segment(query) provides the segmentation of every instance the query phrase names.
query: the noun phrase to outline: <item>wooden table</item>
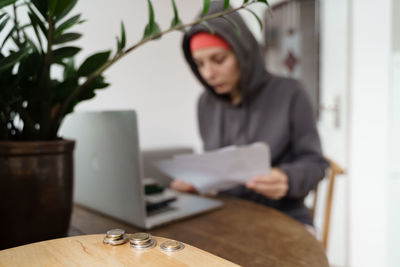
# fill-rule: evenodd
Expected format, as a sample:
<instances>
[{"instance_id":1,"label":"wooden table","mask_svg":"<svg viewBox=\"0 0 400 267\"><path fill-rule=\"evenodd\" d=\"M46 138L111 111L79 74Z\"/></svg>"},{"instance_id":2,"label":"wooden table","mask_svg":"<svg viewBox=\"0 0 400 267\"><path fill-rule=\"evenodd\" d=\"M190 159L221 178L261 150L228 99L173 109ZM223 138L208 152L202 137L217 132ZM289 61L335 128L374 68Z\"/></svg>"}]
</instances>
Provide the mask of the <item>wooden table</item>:
<instances>
[{"instance_id":1,"label":"wooden table","mask_svg":"<svg viewBox=\"0 0 400 267\"><path fill-rule=\"evenodd\" d=\"M112 246L103 244L104 233L96 235L83 235L65 238L56 239L40 242L30 244L0 251L0 267L23 267L27 266L34 267L51 266L74 267L78 266L115 267L131 266L150 267L176 267L199 266L228 267L238 267L238 265L187 244L185 244L183 249L173 252L165 252L158 246L169 239L158 237L151 238L156 241L157 245L151 248L144 250L138 250L131 248L129 243L116 246Z\"/></svg>"},{"instance_id":2,"label":"wooden table","mask_svg":"<svg viewBox=\"0 0 400 267\"><path fill-rule=\"evenodd\" d=\"M224 208L170 224L148 231L153 235L181 241L243 266L295 266L320 267L329 266L323 247L305 228L302 224L273 209L247 201L234 198L224 197L218 198L224 202ZM121 228L131 233L143 231L137 228L75 205L72 216L70 235L80 235L104 233L108 230L114 228Z\"/></svg>"}]
</instances>

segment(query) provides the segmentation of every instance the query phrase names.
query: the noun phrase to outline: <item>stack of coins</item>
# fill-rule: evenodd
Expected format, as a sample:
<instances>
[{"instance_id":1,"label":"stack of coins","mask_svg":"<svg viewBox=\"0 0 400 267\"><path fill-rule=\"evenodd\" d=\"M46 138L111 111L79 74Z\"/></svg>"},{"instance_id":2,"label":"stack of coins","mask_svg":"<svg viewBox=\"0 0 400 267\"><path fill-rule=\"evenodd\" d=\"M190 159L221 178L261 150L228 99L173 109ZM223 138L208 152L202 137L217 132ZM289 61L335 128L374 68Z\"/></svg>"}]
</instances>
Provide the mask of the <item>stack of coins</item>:
<instances>
[{"instance_id":1,"label":"stack of coins","mask_svg":"<svg viewBox=\"0 0 400 267\"><path fill-rule=\"evenodd\" d=\"M172 252L180 250L184 248L184 244L178 241L173 240L169 240L164 242L160 245L160 248L164 251L168 252Z\"/></svg>"},{"instance_id":2,"label":"stack of coins","mask_svg":"<svg viewBox=\"0 0 400 267\"><path fill-rule=\"evenodd\" d=\"M133 234L132 234L130 238L130 244L132 248L138 249L138 250L151 248L155 246L156 245L156 241L152 239L151 235L147 233L141 232Z\"/></svg>"},{"instance_id":3,"label":"stack of coins","mask_svg":"<svg viewBox=\"0 0 400 267\"><path fill-rule=\"evenodd\" d=\"M128 240L124 230L120 229L112 229L108 231L107 231L106 235L104 238L103 242L104 244L115 245L120 245L126 243Z\"/></svg>"}]
</instances>

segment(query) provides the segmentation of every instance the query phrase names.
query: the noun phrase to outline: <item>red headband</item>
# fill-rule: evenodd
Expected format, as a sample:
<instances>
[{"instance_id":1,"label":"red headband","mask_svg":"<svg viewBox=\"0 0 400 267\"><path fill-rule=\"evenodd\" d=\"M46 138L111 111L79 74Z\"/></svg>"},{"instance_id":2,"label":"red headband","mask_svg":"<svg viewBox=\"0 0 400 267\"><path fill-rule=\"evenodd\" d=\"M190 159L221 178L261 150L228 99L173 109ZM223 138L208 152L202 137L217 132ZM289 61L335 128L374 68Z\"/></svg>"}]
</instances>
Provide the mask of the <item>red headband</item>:
<instances>
[{"instance_id":1,"label":"red headband","mask_svg":"<svg viewBox=\"0 0 400 267\"><path fill-rule=\"evenodd\" d=\"M220 47L225 48L229 50L231 49L230 45L224 40L220 37L216 35L208 33L209 32L199 32L191 37L190 42L190 50L192 53L197 50L205 48L214 47Z\"/></svg>"}]
</instances>

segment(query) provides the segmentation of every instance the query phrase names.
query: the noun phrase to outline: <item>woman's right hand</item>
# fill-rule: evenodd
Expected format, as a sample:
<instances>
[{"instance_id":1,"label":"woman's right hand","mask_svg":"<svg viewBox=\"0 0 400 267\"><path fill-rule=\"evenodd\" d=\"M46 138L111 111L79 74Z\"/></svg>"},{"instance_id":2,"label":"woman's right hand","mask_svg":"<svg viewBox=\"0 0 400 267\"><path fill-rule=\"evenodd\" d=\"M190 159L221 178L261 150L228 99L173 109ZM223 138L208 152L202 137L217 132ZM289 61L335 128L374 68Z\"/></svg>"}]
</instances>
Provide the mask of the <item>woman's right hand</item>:
<instances>
[{"instance_id":1,"label":"woman's right hand","mask_svg":"<svg viewBox=\"0 0 400 267\"><path fill-rule=\"evenodd\" d=\"M177 191L188 193L195 193L197 192L196 188L192 185L183 181L178 179L174 179L170 184L170 188Z\"/></svg>"}]
</instances>

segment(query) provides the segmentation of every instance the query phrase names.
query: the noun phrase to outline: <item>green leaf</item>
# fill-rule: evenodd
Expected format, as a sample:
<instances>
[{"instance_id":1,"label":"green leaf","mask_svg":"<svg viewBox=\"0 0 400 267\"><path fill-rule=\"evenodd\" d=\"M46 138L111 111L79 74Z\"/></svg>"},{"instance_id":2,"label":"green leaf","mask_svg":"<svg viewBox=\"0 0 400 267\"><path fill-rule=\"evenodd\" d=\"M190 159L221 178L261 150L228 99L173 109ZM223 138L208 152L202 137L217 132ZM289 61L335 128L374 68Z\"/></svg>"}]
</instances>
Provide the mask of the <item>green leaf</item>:
<instances>
[{"instance_id":1,"label":"green leaf","mask_svg":"<svg viewBox=\"0 0 400 267\"><path fill-rule=\"evenodd\" d=\"M0 8L2 8L15 3L17 0L0 0Z\"/></svg>"},{"instance_id":2,"label":"green leaf","mask_svg":"<svg viewBox=\"0 0 400 267\"><path fill-rule=\"evenodd\" d=\"M40 27L37 22L34 16L31 12L28 12L28 15L31 21L31 24L34 31L37 39L39 43L40 48L43 52L43 47L41 37L37 28L38 28L38 26Z\"/></svg>"},{"instance_id":3,"label":"green leaf","mask_svg":"<svg viewBox=\"0 0 400 267\"><path fill-rule=\"evenodd\" d=\"M224 0L224 10L226 10L229 6L230 0Z\"/></svg>"},{"instance_id":4,"label":"green leaf","mask_svg":"<svg viewBox=\"0 0 400 267\"><path fill-rule=\"evenodd\" d=\"M63 103L67 99L69 95L71 95L78 85L78 80L73 78L69 79L68 79L61 83L56 86L53 91L53 101L57 103Z\"/></svg>"},{"instance_id":5,"label":"green leaf","mask_svg":"<svg viewBox=\"0 0 400 267\"><path fill-rule=\"evenodd\" d=\"M74 8L77 3L78 0L59 0L58 4L55 11L56 21L58 21L62 19L64 17Z\"/></svg>"},{"instance_id":6,"label":"green leaf","mask_svg":"<svg viewBox=\"0 0 400 267\"><path fill-rule=\"evenodd\" d=\"M101 89L105 88L109 86L109 84L104 81L104 77L102 76L100 76L97 78L88 85L79 97L78 99L78 103L80 101L87 100L92 98L96 95L95 92L96 89Z\"/></svg>"},{"instance_id":7,"label":"green leaf","mask_svg":"<svg viewBox=\"0 0 400 267\"><path fill-rule=\"evenodd\" d=\"M55 31L54 36L57 37L61 34L66 30L70 28L71 27L76 24L81 23L81 21L79 21L81 15L79 14L72 17L65 21L57 27L57 25Z\"/></svg>"},{"instance_id":8,"label":"green leaf","mask_svg":"<svg viewBox=\"0 0 400 267\"><path fill-rule=\"evenodd\" d=\"M257 0L257 2L260 2L266 4L269 8L270 6L270 5L267 0Z\"/></svg>"},{"instance_id":9,"label":"green leaf","mask_svg":"<svg viewBox=\"0 0 400 267\"><path fill-rule=\"evenodd\" d=\"M244 4L245 4L250 0L244 0L243 3Z\"/></svg>"},{"instance_id":10,"label":"green leaf","mask_svg":"<svg viewBox=\"0 0 400 267\"><path fill-rule=\"evenodd\" d=\"M32 52L34 53L30 53L26 58L21 59L21 64L18 70L18 74L20 74L23 80L24 79L28 79L32 77L33 76L37 75L38 71L44 60L40 53L34 52Z\"/></svg>"},{"instance_id":11,"label":"green leaf","mask_svg":"<svg viewBox=\"0 0 400 267\"><path fill-rule=\"evenodd\" d=\"M38 52L39 51L36 45L28 35L25 30L21 30L22 34L24 35L25 41L25 42L29 43L32 48L33 48L35 52Z\"/></svg>"},{"instance_id":12,"label":"green leaf","mask_svg":"<svg viewBox=\"0 0 400 267\"><path fill-rule=\"evenodd\" d=\"M58 3L58 0L48 0L48 9L50 13L50 15L54 16L55 11Z\"/></svg>"},{"instance_id":13,"label":"green leaf","mask_svg":"<svg viewBox=\"0 0 400 267\"><path fill-rule=\"evenodd\" d=\"M0 20L5 16L8 14L6 13L4 13L0 15Z\"/></svg>"},{"instance_id":14,"label":"green leaf","mask_svg":"<svg viewBox=\"0 0 400 267\"><path fill-rule=\"evenodd\" d=\"M67 58L75 56L75 55L82 49L78 47L74 47L70 46L72 47L64 47L57 49L53 51L53 62L61 64L64 58Z\"/></svg>"},{"instance_id":15,"label":"green leaf","mask_svg":"<svg viewBox=\"0 0 400 267\"><path fill-rule=\"evenodd\" d=\"M177 18L179 20L178 10L176 5L175 0L170 1L172 2L173 10L174 14L174 18Z\"/></svg>"},{"instance_id":16,"label":"green leaf","mask_svg":"<svg viewBox=\"0 0 400 267\"><path fill-rule=\"evenodd\" d=\"M207 14L209 10L210 4L210 0L204 0L203 7L203 16L207 15Z\"/></svg>"},{"instance_id":17,"label":"green leaf","mask_svg":"<svg viewBox=\"0 0 400 267\"><path fill-rule=\"evenodd\" d=\"M174 27L179 26L183 24L181 20L174 18L171 22L170 28L171 26L171 28ZM184 31L184 29L179 29L182 31Z\"/></svg>"},{"instance_id":18,"label":"green leaf","mask_svg":"<svg viewBox=\"0 0 400 267\"><path fill-rule=\"evenodd\" d=\"M70 79L73 78L77 79L78 77L77 73L75 69L75 65L74 58L70 58L66 60L64 66L65 67L64 70L63 76L64 80Z\"/></svg>"},{"instance_id":19,"label":"green leaf","mask_svg":"<svg viewBox=\"0 0 400 267\"><path fill-rule=\"evenodd\" d=\"M1 43L1 48L4 46L7 41L11 36L14 32L16 28L15 24L14 26L9 32L4 39L2 45Z\"/></svg>"},{"instance_id":20,"label":"green leaf","mask_svg":"<svg viewBox=\"0 0 400 267\"><path fill-rule=\"evenodd\" d=\"M69 10L73 9L71 8L76 4L76 0L48 0L48 7L50 15L52 15L57 20L61 14L65 14L64 13L67 9ZM72 5L72 6L70 9L69 7Z\"/></svg>"},{"instance_id":21,"label":"green leaf","mask_svg":"<svg viewBox=\"0 0 400 267\"><path fill-rule=\"evenodd\" d=\"M48 1L46 0L31 0L31 1L34 5L39 11L43 17L43 18L47 18L48 5Z\"/></svg>"},{"instance_id":22,"label":"green leaf","mask_svg":"<svg viewBox=\"0 0 400 267\"><path fill-rule=\"evenodd\" d=\"M46 38L47 40L47 33L48 31L45 25L41 19L38 15L33 9L32 7L28 5L30 12L28 12L28 16L29 16L32 23L33 24L38 25L41 30L43 34Z\"/></svg>"},{"instance_id":23,"label":"green leaf","mask_svg":"<svg viewBox=\"0 0 400 267\"><path fill-rule=\"evenodd\" d=\"M236 22L233 20L232 19L229 15L225 15L221 17L226 20L234 27L236 31L239 36L241 35L241 30Z\"/></svg>"},{"instance_id":24,"label":"green leaf","mask_svg":"<svg viewBox=\"0 0 400 267\"><path fill-rule=\"evenodd\" d=\"M16 46L20 49L24 46L25 46L24 44L20 43L17 37L18 36L11 35L11 38ZM15 52L17 51L13 51L11 52Z\"/></svg>"},{"instance_id":25,"label":"green leaf","mask_svg":"<svg viewBox=\"0 0 400 267\"><path fill-rule=\"evenodd\" d=\"M7 23L9 19L9 17L7 17L7 18L3 20L0 24L0 32L3 30Z\"/></svg>"},{"instance_id":26,"label":"green leaf","mask_svg":"<svg viewBox=\"0 0 400 267\"><path fill-rule=\"evenodd\" d=\"M158 34L161 32L160 28L157 23L154 23L154 24L151 28L150 24L147 25L144 32L144 38L145 38L157 35ZM162 37L160 35L159 37L155 37L154 39L158 39Z\"/></svg>"},{"instance_id":27,"label":"green leaf","mask_svg":"<svg viewBox=\"0 0 400 267\"><path fill-rule=\"evenodd\" d=\"M29 48L26 48L16 53L13 53L7 57L0 59L0 72L10 67L11 67L21 60L27 55L29 54Z\"/></svg>"},{"instance_id":28,"label":"green leaf","mask_svg":"<svg viewBox=\"0 0 400 267\"><path fill-rule=\"evenodd\" d=\"M126 45L126 39L125 28L122 20L121 23L121 40L117 37L116 36L117 42L117 53L120 53L122 50Z\"/></svg>"},{"instance_id":29,"label":"green leaf","mask_svg":"<svg viewBox=\"0 0 400 267\"><path fill-rule=\"evenodd\" d=\"M107 51L103 52L97 53L87 58L78 69L78 75L81 76L88 76L97 70L101 67L107 62L110 55L111 51Z\"/></svg>"},{"instance_id":30,"label":"green leaf","mask_svg":"<svg viewBox=\"0 0 400 267\"><path fill-rule=\"evenodd\" d=\"M109 84L104 81L104 77L102 76L100 76L88 85L87 90L92 90L92 91L96 89L101 89L105 88L109 86Z\"/></svg>"},{"instance_id":31,"label":"green leaf","mask_svg":"<svg viewBox=\"0 0 400 267\"><path fill-rule=\"evenodd\" d=\"M261 20L255 12L248 8L245 8L245 10L246 10L253 14L254 16L257 20L260 27L261 32L263 28L263 24Z\"/></svg>"},{"instance_id":32,"label":"green leaf","mask_svg":"<svg viewBox=\"0 0 400 267\"><path fill-rule=\"evenodd\" d=\"M171 22L171 27L175 27L183 24L182 23L182 22L179 17L178 10L176 5L175 0L172 0L172 4L174 13L174 17L172 21Z\"/></svg>"},{"instance_id":33,"label":"green leaf","mask_svg":"<svg viewBox=\"0 0 400 267\"><path fill-rule=\"evenodd\" d=\"M63 34L54 39L53 45L54 44L59 44L68 42L73 41L79 39L82 35L79 33L66 33L64 34Z\"/></svg>"},{"instance_id":34,"label":"green leaf","mask_svg":"<svg viewBox=\"0 0 400 267\"><path fill-rule=\"evenodd\" d=\"M117 54L118 54L122 51L121 44L121 43L118 36L116 37L117 45Z\"/></svg>"},{"instance_id":35,"label":"green leaf","mask_svg":"<svg viewBox=\"0 0 400 267\"><path fill-rule=\"evenodd\" d=\"M120 41L121 51L124 47L125 49L126 43L126 37L125 28L123 23L121 20L121 43Z\"/></svg>"},{"instance_id":36,"label":"green leaf","mask_svg":"<svg viewBox=\"0 0 400 267\"><path fill-rule=\"evenodd\" d=\"M145 28L143 38L147 38L158 34L161 32L159 25L155 22L154 10L152 4L150 0L148 0L149 16L149 21Z\"/></svg>"},{"instance_id":37,"label":"green leaf","mask_svg":"<svg viewBox=\"0 0 400 267\"><path fill-rule=\"evenodd\" d=\"M148 0L149 14L149 23L147 24L154 25L155 23L154 10L152 4L150 0Z\"/></svg>"}]
</instances>

